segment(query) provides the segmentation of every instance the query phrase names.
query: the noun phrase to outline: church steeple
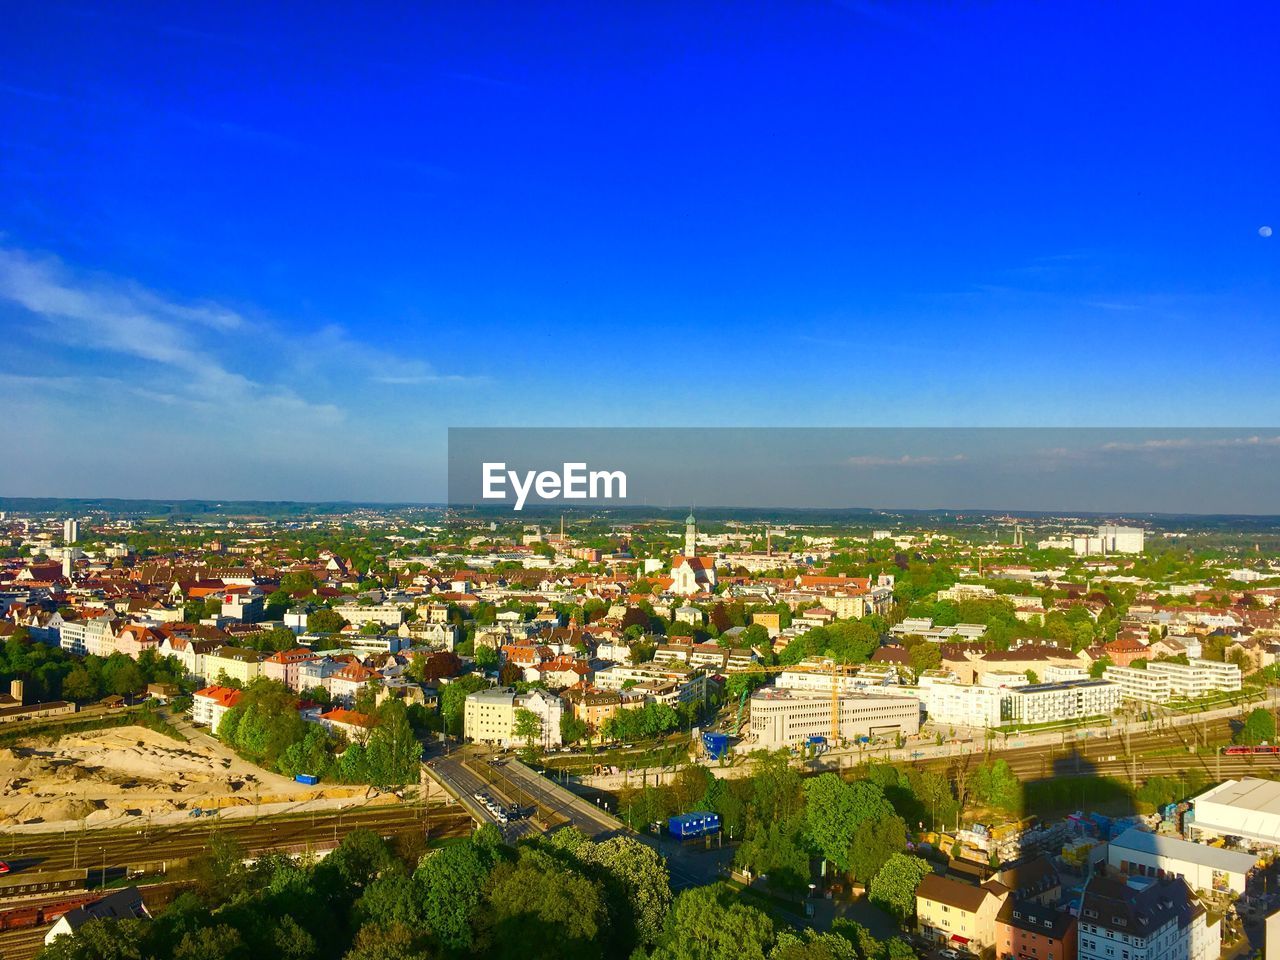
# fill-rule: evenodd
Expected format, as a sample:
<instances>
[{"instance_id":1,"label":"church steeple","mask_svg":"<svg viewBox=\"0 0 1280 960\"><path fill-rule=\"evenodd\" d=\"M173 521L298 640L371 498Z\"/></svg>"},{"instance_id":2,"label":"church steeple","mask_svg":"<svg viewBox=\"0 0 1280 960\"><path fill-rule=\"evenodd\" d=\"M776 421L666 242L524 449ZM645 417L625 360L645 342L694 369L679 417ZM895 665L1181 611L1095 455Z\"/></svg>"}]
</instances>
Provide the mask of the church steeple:
<instances>
[{"instance_id":1,"label":"church steeple","mask_svg":"<svg viewBox=\"0 0 1280 960\"><path fill-rule=\"evenodd\" d=\"M686 519L685 543L684 554L687 557L692 557L696 555L696 522L692 511Z\"/></svg>"}]
</instances>

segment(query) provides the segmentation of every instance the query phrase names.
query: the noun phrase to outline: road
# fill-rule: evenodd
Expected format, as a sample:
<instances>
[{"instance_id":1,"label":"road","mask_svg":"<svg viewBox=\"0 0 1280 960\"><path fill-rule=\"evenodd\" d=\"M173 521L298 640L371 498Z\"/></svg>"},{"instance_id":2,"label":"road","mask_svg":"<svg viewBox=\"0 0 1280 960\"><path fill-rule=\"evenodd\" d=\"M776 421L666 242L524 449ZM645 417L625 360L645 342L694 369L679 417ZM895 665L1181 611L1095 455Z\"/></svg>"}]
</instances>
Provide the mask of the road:
<instances>
[{"instance_id":1,"label":"road","mask_svg":"<svg viewBox=\"0 0 1280 960\"><path fill-rule=\"evenodd\" d=\"M508 806L528 807L528 801L498 783L492 783L475 772L477 763L486 762L471 750L460 750L429 759L424 766L426 773L457 799L472 820L480 824L493 824L508 843L514 843L523 837L540 832L531 819L524 818L513 820L505 824L500 823L476 797L476 793L487 793Z\"/></svg>"}]
</instances>

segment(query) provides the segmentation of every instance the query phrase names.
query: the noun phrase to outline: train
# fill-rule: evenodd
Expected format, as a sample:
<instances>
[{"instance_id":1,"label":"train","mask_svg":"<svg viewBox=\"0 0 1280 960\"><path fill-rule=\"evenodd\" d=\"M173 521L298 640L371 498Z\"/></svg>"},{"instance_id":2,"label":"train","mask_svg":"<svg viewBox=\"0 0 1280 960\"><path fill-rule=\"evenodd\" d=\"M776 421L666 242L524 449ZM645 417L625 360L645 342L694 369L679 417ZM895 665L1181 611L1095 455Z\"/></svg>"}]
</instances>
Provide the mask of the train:
<instances>
[{"instance_id":1,"label":"train","mask_svg":"<svg viewBox=\"0 0 1280 960\"><path fill-rule=\"evenodd\" d=\"M42 896L72 890L84 890L88 887L89 871L85 868L53 871L25 871L6 874L0 877L0 901L12 898Z\"/></svg>"},{"instance_id":2,"label":"train","mask_svg":"<svg viewBox=\"0 0 1280 960\"><path fill-rule=\"evenodd\" d=\"M1224 747L1222 753L1226 755L1234 756L1239 755L1280 755L1280 745L1233 745Z\"/></svg>"}]
</instances>

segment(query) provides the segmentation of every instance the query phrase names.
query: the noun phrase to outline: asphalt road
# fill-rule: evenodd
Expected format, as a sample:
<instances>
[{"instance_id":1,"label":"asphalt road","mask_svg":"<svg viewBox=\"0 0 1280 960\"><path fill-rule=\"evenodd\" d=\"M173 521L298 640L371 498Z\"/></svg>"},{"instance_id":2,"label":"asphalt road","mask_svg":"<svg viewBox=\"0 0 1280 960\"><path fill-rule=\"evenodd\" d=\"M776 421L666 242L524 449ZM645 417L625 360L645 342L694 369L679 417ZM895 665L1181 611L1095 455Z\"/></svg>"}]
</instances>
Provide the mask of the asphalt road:
<instances>
[{"instance_id":1,"label":"asphalt road","mask_svg":"<svg viewBox=\"0 0 1280 960\"><path fill-rule=\"evenodd\" d=\"M465 751L455 752L428 760L425 766L428 775L432 777L459 801L471 819L478 823L495 825L508 843L514 843L521 838L540 831L529 818L520 818L502 825L474 795L478 793L487 793L509 807L514 805L527 806L527 802L500 783L491 783L474 772L467 764L468 759L473 764L486 762Z\"/></svg>"}]
</instances>

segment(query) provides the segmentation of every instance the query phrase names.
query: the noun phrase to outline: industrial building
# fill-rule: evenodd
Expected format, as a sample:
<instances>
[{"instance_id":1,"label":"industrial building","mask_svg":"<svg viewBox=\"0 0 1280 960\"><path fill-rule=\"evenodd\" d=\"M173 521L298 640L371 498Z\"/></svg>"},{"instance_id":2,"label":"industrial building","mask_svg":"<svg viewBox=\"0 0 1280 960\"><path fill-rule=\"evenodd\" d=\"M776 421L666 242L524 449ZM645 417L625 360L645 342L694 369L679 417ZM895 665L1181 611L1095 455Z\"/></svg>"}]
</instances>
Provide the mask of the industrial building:
<instances>
[{"instance_id":1,"label":"industrial building","mask_svg":"<svg viewBox=\"0 0 1280 960\"><path fill-rule=\"evenodd\" d=\"M1237 837L1260 846L1280 847L1280 782L1247 777L1237 780L1228 780L1194 798L1185 822L1194 838Z\"/></svg>"},{"instance_id":2,"label":"industrial building","mask_svg":"<svg viewBox=\"0 0 1280 960\"><path fill-rule=\"evenodd\" d=\"M832 698L829 693L766 687L753 693L750 702L750 728L758 746L770 749L799 745L814 737L831 738L833 722ZM850 741L863 737L893 738L899 735L908 736L918 733L920 722L920 702L913 697L869 695L865 696L842 696L838 698L839 740Z\"/></svg>"},{"instance_id":3,"label":"industrial building","mask_svg":"<svg viewBox=\"0 0 1280 960\"><path fill-rule=\"evenodd\" d=\"M1132 877L1182 877L1193 890L1222 892L1231 891L1238 895L1244 895L1248 878L1258 862L1254 855L1193 842L1131 827L1108 844L1107 862L1110 867Z\"/></svg>"}]
</instances>

